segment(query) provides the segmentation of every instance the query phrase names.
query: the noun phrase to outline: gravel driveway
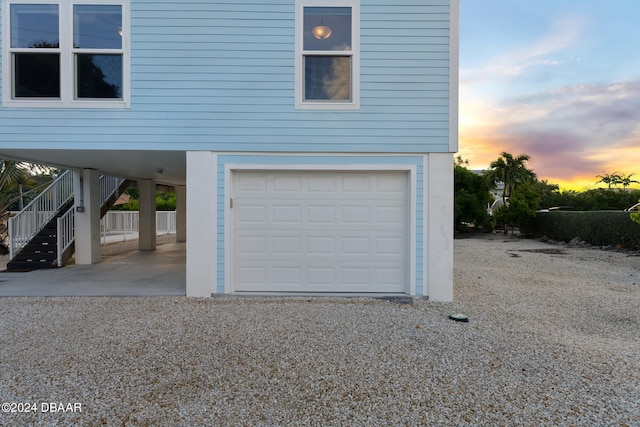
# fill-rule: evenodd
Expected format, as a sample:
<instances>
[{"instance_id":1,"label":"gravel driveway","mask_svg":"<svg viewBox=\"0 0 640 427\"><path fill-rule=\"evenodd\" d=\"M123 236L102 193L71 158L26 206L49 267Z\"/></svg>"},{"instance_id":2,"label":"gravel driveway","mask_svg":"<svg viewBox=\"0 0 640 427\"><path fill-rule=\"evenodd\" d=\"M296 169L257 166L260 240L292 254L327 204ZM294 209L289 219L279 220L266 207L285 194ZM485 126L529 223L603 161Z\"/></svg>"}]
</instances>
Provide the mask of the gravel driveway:
<instances>
[{"instance_id":1,"label":"gravel driveway","mask_svg":"<svg viewBox=\"0 0 640 427\"><path fill-rule=\"evenodd\" d=\"M0 425L182 426L205 425L277 426L500 425L640 425L640 257L635 254L563 247L493 235L455 241L455 303L448 304L417 300L410 304L375 299L301 298L0 298L0 401L17 403L3 408L22 412L0 414ZM454 311L468 314L469 323L455 322L447 318Z\"/></svg>"}]
</instances>

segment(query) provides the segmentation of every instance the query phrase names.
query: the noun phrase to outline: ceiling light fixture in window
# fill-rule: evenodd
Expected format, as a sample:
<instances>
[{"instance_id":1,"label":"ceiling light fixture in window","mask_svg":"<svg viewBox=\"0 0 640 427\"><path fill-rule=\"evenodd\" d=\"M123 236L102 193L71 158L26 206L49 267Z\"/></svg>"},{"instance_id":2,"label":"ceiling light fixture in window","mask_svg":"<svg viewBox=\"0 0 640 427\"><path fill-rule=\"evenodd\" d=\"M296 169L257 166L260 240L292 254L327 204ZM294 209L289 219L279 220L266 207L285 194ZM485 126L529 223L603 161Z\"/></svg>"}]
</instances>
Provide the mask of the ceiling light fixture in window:
<instances>
[{"instance_id":1,"label":"ceiling light fixture in window","mask_svg":"<svg viewBox=\"0 0 640 427\"><path fill-rule=\"evenodd\" d=\"M317 26L312 29L312 32L315 38L321 40L327 39L331 36L332 32L331 28L324 25L324 23L321 19L320 25Z\"/></svg>"}]
</instances>

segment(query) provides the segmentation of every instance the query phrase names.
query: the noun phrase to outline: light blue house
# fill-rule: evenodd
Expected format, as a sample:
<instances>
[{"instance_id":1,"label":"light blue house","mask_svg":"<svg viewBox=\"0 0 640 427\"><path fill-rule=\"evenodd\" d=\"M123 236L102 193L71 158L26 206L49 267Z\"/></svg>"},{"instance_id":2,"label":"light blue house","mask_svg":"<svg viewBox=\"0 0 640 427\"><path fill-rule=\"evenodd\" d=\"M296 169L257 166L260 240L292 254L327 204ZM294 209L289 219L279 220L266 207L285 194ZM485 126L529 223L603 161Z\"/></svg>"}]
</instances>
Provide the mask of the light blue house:
<instances>
[{"instance_id":1,"label":"light blue house","mask_svg":"<svg viewBox=\"0 0 640 427\"><path fill-rule=\"evenodd\" d=\"M103 173L137 181L141 196L140 249L155 249L154 192L158 184L175 189L178 201L178 239L187 241L187 296L205 296L223 293L360 293L421 295L444 302L453 298L453 153L457 151L458 0L243 0L220 2L213 0L2 0L2 107L0 111L0 157L49 164L75 171L76 264L100 262L98 179Z\"/></svg>"}]
</instances>

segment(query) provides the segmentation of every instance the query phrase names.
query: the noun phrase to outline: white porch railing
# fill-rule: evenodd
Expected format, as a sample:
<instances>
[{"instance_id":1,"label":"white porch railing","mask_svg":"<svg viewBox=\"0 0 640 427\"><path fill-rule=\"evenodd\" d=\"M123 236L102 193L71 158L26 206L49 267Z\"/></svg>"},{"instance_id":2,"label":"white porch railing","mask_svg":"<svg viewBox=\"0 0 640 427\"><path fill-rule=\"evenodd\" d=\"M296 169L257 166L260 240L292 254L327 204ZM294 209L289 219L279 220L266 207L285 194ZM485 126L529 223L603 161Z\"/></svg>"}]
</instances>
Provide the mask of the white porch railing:
<instances>
[{"instance_id":1,"label":"white porch railing","mask_svg":"<svg viewBox=\"0 0 640 427\"><path fill-rule=\"evenodd\" d=\"M116 241L124 241L138 238L139 224L139 211L108 211L101 221L101 239L103 244ZM157 235L172 234L176 232L176 215L175 211L156 211L156 231Z\"/></svg>"},{"instance_id":2,"label":"white porch railing","mask_svg":"<svg viewBox=\"0 0 640 427\"><path fill-rule=\"evenodd\" d=\"M11 259L21 249L54 217L61 207L73 198L73 171L67 170L58 177L55 181L33 200L21 211L13 217L9 219L9 246Z\"/></svg>"},{"instance_id":3,"label":"white porch railing","mask_svg":"<svg viewBox=\"0 0 640 427\"><path fill-rule=\"evenodd\" d=\"M176 234L176 211L156 211L156 231L158 235L165 234Z\"/></svg>"}]
</instances>

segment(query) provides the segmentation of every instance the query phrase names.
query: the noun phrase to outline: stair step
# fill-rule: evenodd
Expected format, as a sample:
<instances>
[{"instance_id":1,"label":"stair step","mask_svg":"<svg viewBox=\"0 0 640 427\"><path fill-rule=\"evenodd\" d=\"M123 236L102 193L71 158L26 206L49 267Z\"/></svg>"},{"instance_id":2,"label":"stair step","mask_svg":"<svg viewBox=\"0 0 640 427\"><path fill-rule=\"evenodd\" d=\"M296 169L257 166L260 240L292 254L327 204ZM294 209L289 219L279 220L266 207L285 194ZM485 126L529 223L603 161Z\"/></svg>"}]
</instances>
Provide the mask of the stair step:
<instances>
[{"instance_id":1,"label":"stair step","mask_svg":"<svg viewBox=\"0 0 640 427\"><path fill-rule=\"evenodd\" d=\"M54 259L57 257L57 253L54 251L50 252L22 252L14 257L14 260L20 260L41 259Z\"/></svg>"},{"instance_id":2,"label":"stair step","mask_svg":"<svg viewBox=\"0 0 640 427\"><path fill-rule=\"evenodd\" d=\"M14 257L15 259L26 258L31 258L45 256L56 255L57 251L53 250L46 251L40 250L33 250L29 251L22 251Z\"/></svg>"},{"instance_id":3,"label":"stair step","mask_svg":"<svg viewBox=\"0 0 640 427\"><path fill-rule=\"evenodd\" d=\"M57 254L53 253L54 254L27 254L16 256L13 261L20 262L54 262L57 258Z\"/></svg>"},{"instance_id":4,"label":"stair step","mask_svg":"<svg viewBox=\"0 0 640 427\"><path fill-rule=\"evenodd\" d=\"M39 246L44 245L55 246L57 243L57 237L36 237L28 244L30 245L34 245Z\"/></svg>"},{"instance_id":5,"label":"stair step","mask_svg":"<svg viewBox=\"0 0 640 427\"><path fill-rule=\"evenodd\" d=\"M20 271L24 272L31 271L39 269L46 269L55 268L58 266L51 261L47 261L29 262L23 261L15 262L17 261L12 261L7 264L7 271Z\"/></svg>"}]
</instances>

